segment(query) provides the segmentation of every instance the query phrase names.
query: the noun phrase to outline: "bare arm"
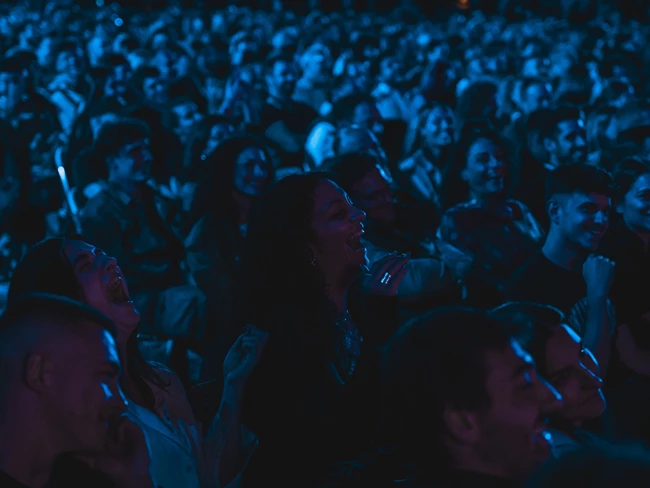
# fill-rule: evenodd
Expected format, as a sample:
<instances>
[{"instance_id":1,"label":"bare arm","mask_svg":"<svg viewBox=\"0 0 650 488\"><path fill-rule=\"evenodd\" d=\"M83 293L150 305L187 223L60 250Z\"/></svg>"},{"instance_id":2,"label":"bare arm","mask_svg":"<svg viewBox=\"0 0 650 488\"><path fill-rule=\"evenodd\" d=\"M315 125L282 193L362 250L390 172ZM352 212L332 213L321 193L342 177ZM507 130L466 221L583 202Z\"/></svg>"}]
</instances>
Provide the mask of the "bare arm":
<instances>
[{"instance_id":1,"label":"bare arm","mask_svg":"<svg viewBox=\"0 0 650 488\"><path fill-rule=\"evenodd\" d=\"M297 153L302 150L302 146L297 135L291 132L283 121L276 121L267 128L265 132L266 137L280 146L281 148L290 153Z\"/></svg>"}]
</instances>

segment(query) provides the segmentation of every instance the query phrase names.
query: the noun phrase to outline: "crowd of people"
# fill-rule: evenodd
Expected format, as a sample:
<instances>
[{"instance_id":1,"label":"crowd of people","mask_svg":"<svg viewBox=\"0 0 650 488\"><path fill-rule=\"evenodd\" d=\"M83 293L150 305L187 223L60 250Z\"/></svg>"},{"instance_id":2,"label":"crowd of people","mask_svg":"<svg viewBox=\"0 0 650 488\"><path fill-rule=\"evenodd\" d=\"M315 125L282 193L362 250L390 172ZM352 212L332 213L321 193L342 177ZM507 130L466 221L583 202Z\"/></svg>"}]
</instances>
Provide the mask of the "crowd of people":
<instances>
[{"instance_id":1,"label":"crowd of people","mask_svg":"<svg viewBox=\"0 0 650 488\"><path fill-rule=\"evenodd\" d=\"M98 1L96 8L83 9L71 2L51 2L36 10L22 4L0 5L0 290L0 479L1 487L250 488L275 487L646 487L650 464L644 445L650 440L650 76L649 26L601 3L580 19L541 14L509 1L500 14L482 12L461 1L458 9L430 20L409 3L386 12L324 9L298 15L277 1L266 10L234 5L220 10L170 8L137 12Z\"/></svg>"}]
</instances>

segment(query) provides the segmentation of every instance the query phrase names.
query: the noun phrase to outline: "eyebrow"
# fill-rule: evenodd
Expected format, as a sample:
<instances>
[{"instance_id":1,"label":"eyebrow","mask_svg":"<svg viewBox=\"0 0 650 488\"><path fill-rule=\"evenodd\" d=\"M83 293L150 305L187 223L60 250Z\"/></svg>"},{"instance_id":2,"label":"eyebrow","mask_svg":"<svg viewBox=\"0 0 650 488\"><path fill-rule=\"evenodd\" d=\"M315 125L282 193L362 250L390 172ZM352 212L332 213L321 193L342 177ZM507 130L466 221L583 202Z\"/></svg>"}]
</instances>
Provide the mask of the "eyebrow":
<instances>
[{"instance_id":1,"label":"eyebrow","mask_svg":"<svg viewBox=\"0 0 650 488\"><path fill-rule=\"evenodd\" d=\"M339 198L338 198L330 201L323 205L321 208L322 211L326 211L337 204L341 204L342 202L343 201Z\"/></svg>"}]
</instances>

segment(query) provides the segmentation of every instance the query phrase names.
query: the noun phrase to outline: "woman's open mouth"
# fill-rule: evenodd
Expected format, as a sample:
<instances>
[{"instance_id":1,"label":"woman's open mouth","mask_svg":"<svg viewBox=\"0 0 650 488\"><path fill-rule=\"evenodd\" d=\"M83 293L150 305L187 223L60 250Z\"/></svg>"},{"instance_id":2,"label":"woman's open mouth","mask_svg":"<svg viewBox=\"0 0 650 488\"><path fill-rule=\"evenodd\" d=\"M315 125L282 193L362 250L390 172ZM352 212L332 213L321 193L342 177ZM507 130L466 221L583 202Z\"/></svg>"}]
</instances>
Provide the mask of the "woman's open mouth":
<instances>
[{"instance_id":1,"label":"woman's open mouth","mask_svg":"<svg viewBox=\"0 0 650 488\"><path fill-rule=\"evenodd\" d=\"M361 237L363 234L363 230L359 231L348 238L346 242L346 246L351 250L355 252L361 252L359 253L365 252L365 248L361 242Z\"/></svg>"},{"instance_id":2,"label":"woman's open mouth","mask_svg":"<svg viewBox=\"0 0 650 488\"><path fill-rule=\"evenodd\" d=\"M124 281L121 276L117 275L112 278L107 287L108 298L111 303L119 305L127 304L132 302L126 288Z\"/></svg>"}]
</instances>

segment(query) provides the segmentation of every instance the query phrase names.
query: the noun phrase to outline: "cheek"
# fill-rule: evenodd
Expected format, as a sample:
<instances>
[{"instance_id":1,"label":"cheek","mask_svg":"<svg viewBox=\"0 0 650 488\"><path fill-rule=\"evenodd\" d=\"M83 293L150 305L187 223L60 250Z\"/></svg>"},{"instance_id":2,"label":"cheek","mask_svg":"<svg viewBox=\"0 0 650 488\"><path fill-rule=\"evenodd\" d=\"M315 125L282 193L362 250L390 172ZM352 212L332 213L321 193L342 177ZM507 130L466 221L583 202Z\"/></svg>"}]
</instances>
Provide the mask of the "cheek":
<instances>
[{"instance_id":1,"label":"cheek","mask_svg":"<svg viewBox=\"0 0 650 488\"><path fill-rule=\"evenodd\" d=\"M105 308L105 299L100 284L96 280L92 280L87 278L80 278L79 280L85 302L89 305L100 310Z\"/></svg>"},{"instance_id":2,"label":"cheek","mask_svg":"<svg viewBox=\"0 0 650 488\"><path fill-rule=\"evenodd\" d=\"M318 228L316 230L319 246L318 246L321 251L343 250L344 246L343 245L348 235L344 226L338 224L334 225L325 225Z\"/></svg>"}]
</instances>

